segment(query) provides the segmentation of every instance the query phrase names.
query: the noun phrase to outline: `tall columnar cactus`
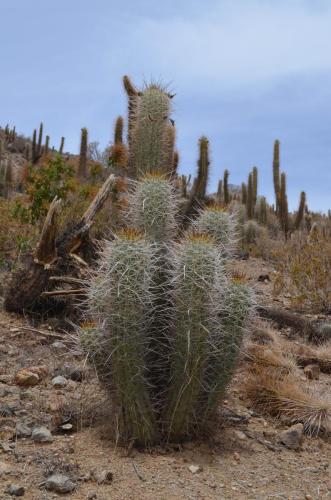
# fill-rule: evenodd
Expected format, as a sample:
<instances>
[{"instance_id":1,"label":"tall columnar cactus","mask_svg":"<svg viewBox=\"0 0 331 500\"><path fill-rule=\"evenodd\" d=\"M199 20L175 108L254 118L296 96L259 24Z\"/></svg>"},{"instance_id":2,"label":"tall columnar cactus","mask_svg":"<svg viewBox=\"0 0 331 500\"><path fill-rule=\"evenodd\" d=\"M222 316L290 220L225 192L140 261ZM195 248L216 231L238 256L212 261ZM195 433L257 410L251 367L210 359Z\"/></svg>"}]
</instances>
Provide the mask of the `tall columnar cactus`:
<instances>
[{"instance_id":1,"label":"tall columnar cactus","mask_svg":"<svg viewBox=\"0 0 331 500\"><path fill-rule=\"evenodd\" d=\"M306 204L306 194L305 192L301 192L300 196L300 200L298 209L294 223L294 227L297 231L299 229L303 221L304 217L305 210Z\"/></svg>"},{"instance_id":2,"label":"tall columnar cactus","mask_svg":"<svg viewBox=\"0 0 331 500\"><path fill-rule=\"evenodd\" d=\"M63 137L61 137L60 145L59 150L59 154L62 155L63 153L65 138Z\"/></svg>"},{"instance_id":3,"label":"tall columnar cactus","mask_svg":"<svg viewBox=\"0 0 331 500\"><path fill-rule=\"evenodd\" d=\"M126 74L123 78L124 87L128 97L128 142L130 149L132 146L132 135L134 124L135 119L137 115L138 95L139 93L137 89L136 89L127 75Z\"/></svg>"},{"instance_id":4,"label":"tall columnar cactus","mask_svg":"<svg viewBox=\"0 0 331 500\"><path fill-rule=\"evenodd\" d=\"M176 174L178 169L179 163L179 152L176 150L175 149L173 156L172 169L171 173L171 177L174 177Z\"/></svg>"},{"instance_id":5,"label":"tall columnar cactus","mask_svg":"<svg viewBox=\"0 0 331 500\"><path fill-rule=\"evenodd\" d=\"M227 277L225 263L230 254L234 238L233 230L234 218L216 206L197 211L193 227L181 237L176 222L178 210L175 182L169 179L168 171L162 174L157 163L154 170L151 166L133 185L133 191L129 197L126 221L128 228L106 243L93 278L88 283L88 295L89 313L94 326L80 329L80 344L95 366L100 380L111 397L116 419L115 428L121 441L134 443L144 446L171 440L181 441L195 436L204 430L211 430L217 407L224 396L226 388L235 367L246 322L251 306L250 292L244 284L232 283ZM164 137L157 132L153 151L165 148ZM158 96L158 115L165 101ZM208 165L208 156L203 153L203 162Z\"/></svg>"},{"instance_id":6,"label":"tall columnar cactus","mask_svg":"<svg viewBox=\"0 0 331 500\"><path fill-rule=\"evenodd\" d=\"M42 153L42 149L43 135L43 124L41 121L39 128L38 140L37 147L37 155L38 159L39 159Z\"/></svg>"},{"instance_id":7,"label":"tall columnar cactus","mask_svg":"<svg viewBox=\"0 0 331 500\"><path fill-rule=\"evenodd\" d=\"M263 195L260 200L258 214L259 223L265 225L267 224L268 217L267 213L267 202L265 197Z\"/></svg>"},{"instance_id":8,"label":"tall columnar cactus","mask_svg":"<svg viewBox=\"0 0 331 500\"><path fill-rule=\"evenodd\" d=\"M201 200L205 198L208 181L210 160L209 162L209 140L204 136L199 139L199 148L198 171L196 187L194 195L197 199Z\"/></svg>"},{"instance_id":9,"label":"tall columnar cactus","mask_svg":"<svg viewBox=\"0 0 331 500\"><path fill-rule=\"evenodd\" d=\"M257 202L258 188L258 171L257 167L253 167L252 174L253 193L253 206L255 207Z\"/></svg>"},{"instance_id":10,"label":"tall columnar cactus","mask_svg":"<svg viewBox=\"0 0 331 500\"><path fill-rule=\"evenodd\" d=\"M38 157L37 150L37 132L35 128L33 132L32 143L32 162L34 163L36 162Z\"/></svg>"},{"instance_id":11,"label":"tall columnar cactus","mask_svg":"<svg viewBox=\"0 0 331 500\"><path fill-rule=\"evenodd\" d=\"M280 144L279 140L276 140L274 144L273 159L273 180L275 196L276 212L278 212L279 208L280 185Z\"/></svg>"},{"instance_id":12,"label":"tall columnar cactus","mask_svg":"<svg viewBox=\"0 0 331 500\"><path fill-rule=\"evenodd\" d=\"M225 205L228 205L230 201L230 196L228 182L229 175L229 171L227 169L224 171L223 184L224 202Z\"/></svg>"},{"instance_id":13,"label":"tall columnar cactus","mask_svg":"<svg viewBox=\"0 0 331 500\"><path fill-rule=\"evenodd\" d=\"M243 205L246 205L247 201L247 186L244 181L241 186L241 201Z\"/></svg>"},{"instance_id":14,"label":"tall columnar cactus","mask_svg":"<svg viewBox=\"0 0 331 500\"><path fill-rule=\"evenodd\" d=\"M285 236L285 238L287 238L289 230L289 222L288 205L286 185L286 175L283 171L281 174L280 188L279 199L279 218L281 226Z\"/></svg>"},{"instance_id":15,"label":"tall columnar cactus","mask_svg":"<svg viewBox=\"0 0 331 500\"><path fill-rule=\"evenodd\" d=\"M49 151L49 146L50 136L48 135L46 135L44 150L44 154L47 155Z\"/></svg>"},{"instance_id":16,"label":"tall columnar cactus","mask_svg":"<svg viewBox=\"0 0 331 500\"><path fill-rule=\"evenodd\" d=\"M131 119L133 122L131 130L130 161L129 159L130 169L133 169L136 177L152 172L167 174L171 173L172 166L167 163L169 156L169 151L167 151L169 138L168 133L168 127L170 123L171 99L168 93L159 85L151 84L140 92L138 96L133 96L132 99L138 100L134 106Z\"/></svg>"},{"instance_id":17,"label":"tall columnar cactus","mask_svg":"<svg viewBox=\"0 0 331 500\"><path fill-rule=\"evenodd\" d=\"M253 175L254 174L250 173L248 178L247 193L247 200L246 204L247 216L248 219L253 219L254 215L254 192L253 179Z\"/></svg>"},{"instance_id":18,"label":"tall columnar cactus","mask_svg":"<svg viewBox=\"0 0 331 500\"><path fill-rule=\"evenodd\" d=\"M221 179L218 181L218 185L216 197L217 203L222 203L223 193L223 181Z\"/></svg>"},{"instance_id":19,"label":"tall columnar cactus","mask_svg":"<svg viewBox=\"0 0 331 500\"><path fill-rule=\"evenodd\" d=\"M87 157L88 137L88 133L87 128L82 128L81 131L80 153L79 156L78 172L78 177L82 180L86 179L88 174L87 169Z\"/></svg>"},{"instance_id":20,"label":"tall columnar cactus","mask_svg":"<svg viewBox=\"0 0 331 500\"><path fill-rule=\"evenodd\" d=\"M115 123L114 136L114 144L123 144L123 135L124 121L122 117L123 116L118 116Z\"/></svg>"}]
</instances>

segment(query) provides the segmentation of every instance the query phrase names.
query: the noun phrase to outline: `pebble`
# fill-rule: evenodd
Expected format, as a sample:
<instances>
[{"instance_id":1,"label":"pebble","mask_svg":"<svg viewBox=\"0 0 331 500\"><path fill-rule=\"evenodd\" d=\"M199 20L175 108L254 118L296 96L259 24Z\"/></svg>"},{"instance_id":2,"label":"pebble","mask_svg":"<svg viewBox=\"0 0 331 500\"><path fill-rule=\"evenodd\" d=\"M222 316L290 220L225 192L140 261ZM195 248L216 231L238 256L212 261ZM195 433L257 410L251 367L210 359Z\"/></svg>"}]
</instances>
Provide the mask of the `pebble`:
<instances>
[{"instance_id":1,"label":"pebble","mask_svg":"<svg viewBox=\"0 0 331 500\"><path fill-rule=\"evenodd\" d=\"M303 424L299 423L297 424L292 426L288 429L284 431L283 431L279 434L279 438L282 444L284 444L287 448L295 450L297 450L301 448L303 437Z\"/></svg>"},{"instance_id":2,"label":"pebble","mask_svg":"<svg viewBox=\"0 0 331 500\"><path fill-rule=\"evenodd\" d=\"M86 500L93 500L97 499L97 493L95 492L92 492L88 493L88 494L86 498L88 499Z\"/></svg>"},{"instance_id":3,"label":"pebble","mask_svg":"<svg viewBox=\"0 0 331 500\"><path fill-rule=\"evenodd\" d=\"M60 375L55 377L52 380L52 384L54 388L64 388L67 384L68 382L66 378Z\"/></svg>"},{"instance_id":4,"label":"pebble","mask_svg":"<svg viewBox=\"0 0 331 500\"><path fill-rule=\"evenodd\" d=\"M45 485L46 489L50 491L54 491L54 492L63 494L72 492L76 487L76 484L68 477L62 474L53 474L46 480Z\"/></svg>"},{"instance_id":5,"label":"pebble","mask_svg":"<svg viewBox=\"0 0 331 500\"><path fill-rule=\"evenodd\" d=\"M49 443L53 442L54 439L51 433L47 427L41 426L39 427L35 427L32 431L32 436L31 434L32 439L36 442L45 443Z\"/></svg>"},{"instance_id":6,"label":"pebble","mask_svg":"<svg viewBox=\"0 0 331 500\"><path fill-rule=\"evenodd\" d=\"M234 434L237 439L241 441L247 440L247 438L246 434L241 431L234 431Z\"/></svg>"},{"instance_id":7,"label":"pebble","mask_svg":"<svg viewBox=\"0 0 331 500\"><path fill-rule=\"evenodd\" d=\"M112 482L113 478L113 474L111 471L107 470L104 470L99 473L94 474L94 476L98 484L109 484Z\"/></svg>"},{"instance_id":8,"label":"pebble","mask_svg":"<svg viewBox=\"0 0 331 500\"><path fill-rule=\"evenodd\" d=\"M52 343L51 346L52 347L55 349L65 349L65 347L66 347L64 343L60 341L56 341Z\"/></svg>"},{"instance_id":9,"label":"pebble","mask_svg":"<svg viewBox=\"0 0 331 500\"><path fill-rule=\"evenodd\" d=\"M19 438L26 438L30 437L32 433L32 429L29 427L27 423L23 422L17 422L16 427L16 437Z\"/></svg>"},{"instance_id":10,"label":"pebble","mask_svg":"<svg viewBox=\"0 0 331 500\"><path fill-rule=\"evenodd\" d=\"M20 386L34 386L38 384L40 380L40 378L37 373L35 373L27 369L23 369L16 373L15 378L15 383Z\"/></svg>"},{"instance_id":11,"label":"pebble","mask_svg":"<svg viewBox=\"0 0 331 500\"><path fill-rule=\"evenodd\" d=\"M14 496L20 497L25 495L25 491L24 487L13 484L12 484L8 486L7 492L9 495Z\"/></svg>"},{"instance_id":12,"label":"pebble","mask_svg":"<svg viewBox=\"0 0 331 500\"><path fill-rule=\"evenodd\" d=\"M194 474L198 473L202 471L202 467L198 465L190 465L188 468L192 474Z\"/></svg>"}]
</instances>

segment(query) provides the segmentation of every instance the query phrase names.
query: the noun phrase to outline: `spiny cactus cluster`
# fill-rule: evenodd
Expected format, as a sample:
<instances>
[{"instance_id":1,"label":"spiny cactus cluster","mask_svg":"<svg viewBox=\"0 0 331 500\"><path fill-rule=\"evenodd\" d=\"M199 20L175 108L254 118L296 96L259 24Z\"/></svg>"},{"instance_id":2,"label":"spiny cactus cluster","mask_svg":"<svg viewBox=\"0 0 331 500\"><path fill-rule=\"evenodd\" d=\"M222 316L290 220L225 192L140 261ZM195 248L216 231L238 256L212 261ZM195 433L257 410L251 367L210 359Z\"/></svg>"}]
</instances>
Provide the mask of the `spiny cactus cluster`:
<instances>
[{"instance_id":1,"label":"spiny cactus cluster","mask_svg":"<svg viewBox=\"0 0 331 500\"><path fill-rule=\"evenodd\" d=\"M162 89L153 86L144 90L146 100L138 104L129 100L130 138L133 149L130 153L131 168L138 172L128 202L126 228L117 233L112 241L107 241L100 255L99 265L88 284L88 304L89 318L93 325L80 330L80 343L96 370L112 401L118 439L125 443L132 442L141 447L168 441L181 441L212 430L218 406L223 397L236 365L247 319L252 309L252 294L244 283L230 280L224 267L233 247L235 222L234 217L215 205L200 210L193 224L180 236L178 212L180 191L172 178L173 164L167 145L169 98ZM208 164L208 142L204 138L200 143L200 160ZM143 122L139 116L141 109L148 123Z\"/></svg>"}]
</instances>

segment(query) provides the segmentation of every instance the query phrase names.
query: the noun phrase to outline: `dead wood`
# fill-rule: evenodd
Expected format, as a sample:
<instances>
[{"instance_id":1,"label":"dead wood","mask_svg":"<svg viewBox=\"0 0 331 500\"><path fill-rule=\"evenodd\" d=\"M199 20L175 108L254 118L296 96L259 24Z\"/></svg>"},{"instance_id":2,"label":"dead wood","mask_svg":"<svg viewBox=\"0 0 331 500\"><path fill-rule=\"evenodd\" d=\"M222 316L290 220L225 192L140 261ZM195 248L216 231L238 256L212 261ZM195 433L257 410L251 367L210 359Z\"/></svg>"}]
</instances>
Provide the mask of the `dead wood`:
<instances>
[{"instance_id":1,"label":"dead wood","mask_svg":"<svg viewBox=\"0 0 331 500\"><path fill-rule=\"evenodd\" d=\"M320 337L318 329L309 319L303 316L293 313L289 311L272 307L260 306L257 309L258 314L263 318L271 320L278 324L279 327L290 327L297 333L301 336L308 340L312 342L318 341Z\"/></svg>"},{"instance_id":2,"label":"dead wood","mask_svg":"<svg viewBox=\"0 0 331 500\"><path fill-rule=\"evenodd\" d=\"M81 293L81 282L84 278L88 267L92 264L96 254L96 246L89 236L89 231L98 212L100 211L116 182L116 177L110 174L83 215L76 223L70 222L61 234L57 234L56 216L59 208L59 200L54 199L49 208L36 250L27 259L21 269L12 275L9 285L5 291L4 307L8 312L27 313L38 313L42 314L63 311L68 305L68 301L60 296L77 295L71 291L56 291L57 280L61 281L60 277L63 276L78 280L79 284L79 293Z\"/></svg>"}]
</instances>

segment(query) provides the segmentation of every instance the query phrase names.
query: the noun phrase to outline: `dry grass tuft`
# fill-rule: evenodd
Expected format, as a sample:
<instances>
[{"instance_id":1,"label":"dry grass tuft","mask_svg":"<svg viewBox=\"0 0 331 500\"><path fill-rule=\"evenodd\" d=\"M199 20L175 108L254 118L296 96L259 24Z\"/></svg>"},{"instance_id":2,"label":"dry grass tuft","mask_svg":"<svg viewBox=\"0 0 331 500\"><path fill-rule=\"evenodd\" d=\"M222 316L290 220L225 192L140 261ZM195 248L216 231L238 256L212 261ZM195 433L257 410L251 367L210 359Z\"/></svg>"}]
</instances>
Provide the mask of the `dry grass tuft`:
<instances>
[{"instance_id":1,"label":"dry grass tuft","mask_svg":"<svg viewBox=\"0 0 331 500\"><path fill-rule=\"evenodd\" d=\"M300 386L300 383L291 375L287 375L282 378L276 377L274 371L270 372L267 368L255 365L246 381L246 394L256 409L262 413L270 415L279 419L288 424L303 423L305 432L311 435L316 435L321 431L327 431L329 427L330 421L331 407L329 402L320 400Z\"/></svg>"}]
</instances>

